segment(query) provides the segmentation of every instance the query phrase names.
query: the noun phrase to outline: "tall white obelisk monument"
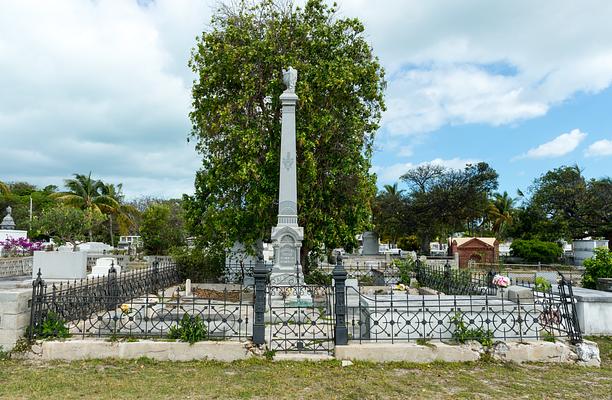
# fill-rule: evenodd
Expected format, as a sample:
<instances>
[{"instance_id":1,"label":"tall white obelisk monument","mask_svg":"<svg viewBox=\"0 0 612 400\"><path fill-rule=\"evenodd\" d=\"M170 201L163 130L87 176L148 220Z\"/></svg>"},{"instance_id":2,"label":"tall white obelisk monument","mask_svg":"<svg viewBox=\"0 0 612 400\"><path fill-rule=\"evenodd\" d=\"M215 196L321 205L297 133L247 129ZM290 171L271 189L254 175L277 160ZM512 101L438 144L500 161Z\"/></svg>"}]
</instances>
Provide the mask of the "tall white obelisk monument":
<instances>
[{"instance_id":1,"label":"tall white obelisk monument","mask_svg":"<svg viewBox=\"0 0 612 400\"><path fill-rule=\"evenodd\" d=\"M297 180L296 157L296 135L295 114L298 97L295 93L297 78L297 71L290 66L287 70L283 70L283 81L287 87L280 97L282 105L281 142L279 192L279 203L277 225L272 228L272 237L274 252L274 263L270 280L273 285L294 285L303 280L300 262L300 250L303 237L303 228L298 226L297 207Z\"/></svg>"}]
</instances>

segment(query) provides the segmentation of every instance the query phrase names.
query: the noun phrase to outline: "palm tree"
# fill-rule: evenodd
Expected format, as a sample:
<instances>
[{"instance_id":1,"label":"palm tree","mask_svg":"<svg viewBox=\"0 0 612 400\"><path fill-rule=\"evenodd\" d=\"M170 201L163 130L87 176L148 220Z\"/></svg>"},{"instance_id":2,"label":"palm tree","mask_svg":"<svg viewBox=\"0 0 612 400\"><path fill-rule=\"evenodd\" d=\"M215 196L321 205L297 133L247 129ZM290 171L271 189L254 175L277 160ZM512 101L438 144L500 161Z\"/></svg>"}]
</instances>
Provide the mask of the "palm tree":
<instances>
[{"instance_id":1,"label":"palm tree","mask_svg":"<svg viewBox=\"0 0 612 400\"><path fill-rule=\"evenodd\" d=\"M118 205L107 210L109 218L109 229L111 244L111 246L114 246L114 239L113 218L116 218L120 222L129 225L133 224L134 217L138 214L138 210L134 207L128 204L123 203L124 196L122 192L122 183L116 185L112 184L105 184L101 186L101 193L115 200Z\"/></svg>"},{"instance_id":2,"label":"palm tree","mask_svg":"<svg viewBox=\"0 0 612 400\"><path fill-rule=\"evenodd\" d=\"M508 195L508 194L505 190L503 194L495 193L490 203L488 211L489 217L493 224L493 231L497 237L505 226L512 224L513 220L514 204L516 200Z\"/></svg>"},{"instance_id":3,"label":"palm tree","mask_svg":"<svg viewBox=\"0 0 612 400\"><path fill-rule=\"evenodd\" d=\"M118 206L118 202L111 197L103 193L103 189L104 185L101 181L91 178L91 171L88 176L78 174L74 174L74 179L69 179L65 180L65 186L70 190L67 192L58 193L51 195L57 200L65 204L91 212L96 212L106 214ZM89 228L89 240L93 241L91 225Z\"/></svg>"},{"instance_id":4,"label":"palm tree","mask_svg":"<svg viewBox=\"0 0 612 400\"><path fill-rule=\"evenodd\" d=\"M9 186L1 181L0 182L0 193L6 194L10 193L10 189Z\"/></svg>"},{"instance_id":5,"label":"palm tree","mask_svg":"<svg viewBox=\"0 0 612 400\"><path fill-rule=\"evenodd\" d=\"M405 190L398 190L398 183L394 183L393 185L387 185L389 184L384 185L384 190L383 195L391 196L392 197L396 198L400 196L404 191Z\"/></svg>"}]
</instances>

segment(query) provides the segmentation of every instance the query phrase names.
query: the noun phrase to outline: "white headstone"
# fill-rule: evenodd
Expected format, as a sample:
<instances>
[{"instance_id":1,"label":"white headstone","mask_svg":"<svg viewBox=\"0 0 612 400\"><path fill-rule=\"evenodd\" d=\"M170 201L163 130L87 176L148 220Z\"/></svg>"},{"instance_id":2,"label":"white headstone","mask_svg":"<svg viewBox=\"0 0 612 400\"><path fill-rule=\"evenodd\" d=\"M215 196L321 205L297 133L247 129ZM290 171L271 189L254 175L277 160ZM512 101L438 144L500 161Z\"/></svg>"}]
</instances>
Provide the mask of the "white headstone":
<instances>
[{"instance_id":1,"label":"white headstone","mask_svg":"<svg viewBox=\"0 0 612 400\"><path fill-rule=\"evenodd\" d=\"M118 264L116 259L111 257L101 257L96 260L96 264L92 268L92 273L87 276L90 277L96 277L108 275L111 267L114 267L118 275L121 273L122 267Z\"/></svg>"},{"instance_id":2,"label":"white headstone","mask_svg":"<svg viewBox=\"0 0 612 400\"><path fill-rule=\"evenodd\" d=\"M185 286L185 296L190 297L192 296L192 286L191 281L190 279L186 279Z\"/></svg>"}]
</instances>

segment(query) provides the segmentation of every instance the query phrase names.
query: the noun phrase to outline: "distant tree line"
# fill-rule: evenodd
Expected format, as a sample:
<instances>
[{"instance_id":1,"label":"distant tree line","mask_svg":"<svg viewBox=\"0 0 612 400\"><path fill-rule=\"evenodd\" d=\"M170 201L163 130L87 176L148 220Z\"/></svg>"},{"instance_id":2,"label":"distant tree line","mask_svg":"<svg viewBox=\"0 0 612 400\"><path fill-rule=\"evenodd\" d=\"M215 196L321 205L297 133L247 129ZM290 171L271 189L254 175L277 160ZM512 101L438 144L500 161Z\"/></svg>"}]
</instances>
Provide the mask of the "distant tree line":
<instances>
[{"instance_id":1,"label":"distant tree line","mask_svg":"<svg viewBox=\"0 0 612 400\"><path fill-rule=\"evenodd\" d=\"M429 242L436 239L443 241L454 233L473 235L494 236L501 240L510 238L546 242L554 242L591 237L605 238L612 242L612 180L608 177L587 180L578 166L563 166L547 172L533 182L527 196L518 190L515 198L506 192L498 193L497 172L484 162L473 165L468 165L462 170L454 170L431 164L418 166L407 171L400 179L407 186L406 190L400 190L398 184L387 185L376 196L373 202L373 220L375 228L384 241L399 244L407 249L413 250L417 242L422 253L429 253ZM534 243L528 246L524 244L518 247L531 254L527 249L543 248L541 244Z\"/></svg>"},{"instance_id":2,"label":"distant tree line","mask_svg":"<svg viewBox=\"0 0 612 400\"><path fill-rule=\"evenodd\" d=\"M60 190L57 186L51 185L41 188L26 182L0 182L0 220L3 216L7 207L11 206L16 229L29 231L30 238L39 239L53 238L56 244L98 241L117 246L119 236L138 235L143 237L145 253L154 254L168 254L171 248L185 244L187 235L184 222L182 200L178 199L167 200L146 196L129 201L125 200L122 184L108 183L92 178L91 174L74 174L72 178L65 180L65 190Z\"/></svg>"}]
</instances>

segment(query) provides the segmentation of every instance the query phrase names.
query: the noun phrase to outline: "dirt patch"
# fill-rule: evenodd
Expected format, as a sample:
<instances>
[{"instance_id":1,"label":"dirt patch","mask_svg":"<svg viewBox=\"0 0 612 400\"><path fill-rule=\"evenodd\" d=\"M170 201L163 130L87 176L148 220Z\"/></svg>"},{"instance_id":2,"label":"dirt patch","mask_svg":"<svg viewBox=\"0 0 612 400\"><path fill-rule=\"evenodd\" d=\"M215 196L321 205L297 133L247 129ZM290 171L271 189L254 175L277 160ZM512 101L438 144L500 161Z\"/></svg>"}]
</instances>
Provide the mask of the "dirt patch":
<instances>
[{"instance_id":1,"label":"dirt patch","mask_svg":"<svg viewBox=\"0 0 612 400\"><path fill-rule=\"evenodd\" d=\"M243 295L241 291L220 291L209 289L197 288L193 288L192 292L195 297L220 301L235 302L239 302L244 299Z\"/></svg>"}]
</instances>

